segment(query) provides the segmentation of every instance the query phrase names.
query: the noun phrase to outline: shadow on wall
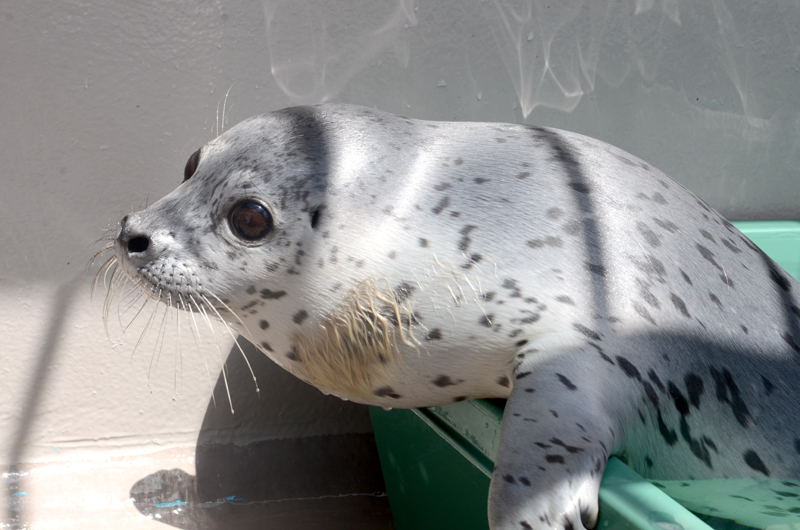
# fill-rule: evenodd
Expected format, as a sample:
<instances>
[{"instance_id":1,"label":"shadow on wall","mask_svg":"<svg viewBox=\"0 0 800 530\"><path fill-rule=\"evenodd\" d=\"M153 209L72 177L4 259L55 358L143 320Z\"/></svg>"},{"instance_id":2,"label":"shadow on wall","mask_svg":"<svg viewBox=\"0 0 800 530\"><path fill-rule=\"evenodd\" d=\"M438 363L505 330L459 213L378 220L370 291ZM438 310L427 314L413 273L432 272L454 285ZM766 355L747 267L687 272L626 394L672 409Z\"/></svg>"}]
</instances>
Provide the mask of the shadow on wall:
<instances>
[{"instance_id":1,"label":"shadow on wall","mask_svg":"<svg viewBox=\"0 0 800 530\"><path fill-rule=\"evenodd\" d=\"M24 528L27 519L23 509L22 497L17 496L24 490L24 474L19 472L19 465L29 441L30 430L42 403L42 396L49 380L51 372L50 368L55 360L60 340L71 303L78 287L84 287L84 279L82 275L77 275L59 286L53 298L52 309L49 318L46 337L37 357L35 368L31 371L29 384L22 405L22 416L16 429L12 430L14 439L9 457L9 470L5 475L10 502L8 506L7 519L10 528Z\"/></svg>"},{"instance_id":2,"label":"shadow on wall","mask_svg":"<svg viewBox=\"0 0 800 530\"><path fill-rule=\"evenodd\" d=\"M196 530L232 528L329 529L392 529L388 502L366 407L326 396L282 369L240 337L240 342L258 380L261 391L256 394L251 374L235 345L227 357L228 379L235 414L231 414L222 374L218 379L214 392L218 403L209 402L196 447L196 477L179 469L161 470L138 481L130 490L134 504L141 513L175 527ZM341 427L326 430L334 434L312 434L321 424ZM283 437L282 432L291 433L292 438ZM310 435L296 437L305 430Z\"/></svg>"}]
</instances>

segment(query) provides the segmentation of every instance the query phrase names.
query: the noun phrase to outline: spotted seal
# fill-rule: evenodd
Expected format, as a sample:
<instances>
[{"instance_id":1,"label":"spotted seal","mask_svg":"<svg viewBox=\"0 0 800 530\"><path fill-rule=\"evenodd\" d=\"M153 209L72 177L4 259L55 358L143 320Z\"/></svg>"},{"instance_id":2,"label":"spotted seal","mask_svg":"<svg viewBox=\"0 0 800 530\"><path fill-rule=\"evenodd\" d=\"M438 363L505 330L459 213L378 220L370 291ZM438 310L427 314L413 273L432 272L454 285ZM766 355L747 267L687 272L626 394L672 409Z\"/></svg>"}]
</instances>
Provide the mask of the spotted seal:
<instances>
[{"instance_id":1,"label":"spotted seal","mask_svg":"<svg viewBox=\"0 0 800 530\"><path fill-rule=\"evenodd\" d=\"M190 311L218 314L283 368L324 391L353 401L386 407L423 407L482 397L508 398L489 502L492 529L591 528L597 521L598 489L607 457L619 454L635 470L652 479L787 478L800 476L800 306L797 283L706 203L650 165L610 145L573 133L526 125L419 121L355 106L325 105L287 109L245 120L190 156L183 185L145 210L125 216L119 224L113 261L152 297Z\"/></svg>"}]
</instances>

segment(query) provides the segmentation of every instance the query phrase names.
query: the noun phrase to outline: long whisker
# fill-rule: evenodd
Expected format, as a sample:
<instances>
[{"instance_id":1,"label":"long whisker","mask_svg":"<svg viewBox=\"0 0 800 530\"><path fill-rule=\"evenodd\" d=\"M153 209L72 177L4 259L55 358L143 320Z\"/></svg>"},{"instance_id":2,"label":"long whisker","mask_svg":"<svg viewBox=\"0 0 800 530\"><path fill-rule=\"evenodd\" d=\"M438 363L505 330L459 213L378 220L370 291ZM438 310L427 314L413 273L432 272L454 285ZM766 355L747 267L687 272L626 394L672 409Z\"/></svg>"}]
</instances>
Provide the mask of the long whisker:
<instances>
[{"instance_id":1,"label":"long whisker","mask_svg":"<svg viewBox=\"0 0 800 530\"><path fill-rule=\"evenodd\" d=\"M227 368L226 363L222 361L222 354L220 345L207 314L204 308L196 302L193 296L190 296L190 300L194 303L197 308L203 315L216 340L218 353L222 369L223 378L232 415L234 412L234 408L233 408L227 376Z\"/></svg>"},{"instance_id":2,"label":"long whisker","mask_svg":"<svg viewBox=\"0 0 800 530\"><path fill-rule=\"evenodd\" d=\"M179 294L179 299L185 311L188 311L189 314L194 327L190 327L196 345L197 351L200 351L199 339L198 338L200 333L199 330L194 313L190 304L187 305L181 294ZM206 370L213 403L216 409L216 401L214 393L214 387L211 380L210 372L206 358L204 356L203 360Z\"/></svg>"},{"instance_id":3,"label":"long whisker","mask_svg":"<svg viewBox=\"0 0 800 530\"><path fill-rule=\"evenodd\" d=\"M238 315L231 310L229 306L224 303L221 299L212 293L207 294L211 296L225 308L229 313L235 317L242 326L242 327L247 334L248 338L251 342L255 342L251 332L247 326ZM222 321L222 317L217 313L217 314Z\"/></svg>"},{"instance_id":4,"label":"long whisker","mask_svg":"<svg viewBox=\"0 0 800 530\"><path fill-rule=\"evenodd\" d=\"M222 318L218 311L213 306L210 302L204 295L200 294L201 297L206 304L216 315L219 319L223 321L224 326L229 335L233 338L234 342L241 353L244 359L253 378L256 388L256 392L260 392L260 391L256 377L249 361L241 346L228 325Z\"/></svg>"},{"instance_id":5,"label":"long whisker","mask_svg":"<svg viewBox=\"0 0 800 530\"><path fill-rule=\"evenodd\" d=\"M124 334L127 330L133 323L148 304L151 300L150 296L146 296L143 304L142 305L133 317L128 323L127 325L123 327L123 332ZM137 300L145 294L142 292Z\"/></svg>"},{"instance_id":6,"label":"long whisker","mask_svg":"<svg viewBox=\"0 0 800 530\"><path fill-rule=\"evenodd\" d=\"M176 360L175 376L174 383L174 391L177 397L179 392L178 389L178 370L180 370L180 379L182 382L182 361L181 326L180 324L181 320L179 310L176 303L175 310L175 315L177 322L177 352L178 356Z\"/></svg>"},{"instance_id":7,"label":"long whisker","mask_svg":"<svg viewBox=\"0 0 800 530\"><path fill-rule=\"evenodd\" d=\"M148 383L149 385L152 370L154 367L154 357L155 359L155 366L157 366L163 346L164 339L166 318L169 311L171 293L168 293L166 306L159 329L154 347L154 352L151 358L148 374Z\"/></svg>"},{"instance_id":8,"label":"long whisker","mask_svg":"<svg viewBox=\"0 0 800 530\"><path fill-rule=\"evenodd\" d=\"M156 314L158 310L159 304L156 302L153 312L147 322L144 329L141 334L131 354L131 360L132 360L137 348L138 348L147 332L148 332ZM159 291L159 298L160 296L160 289Z\"/></svg>"}]
</instances>

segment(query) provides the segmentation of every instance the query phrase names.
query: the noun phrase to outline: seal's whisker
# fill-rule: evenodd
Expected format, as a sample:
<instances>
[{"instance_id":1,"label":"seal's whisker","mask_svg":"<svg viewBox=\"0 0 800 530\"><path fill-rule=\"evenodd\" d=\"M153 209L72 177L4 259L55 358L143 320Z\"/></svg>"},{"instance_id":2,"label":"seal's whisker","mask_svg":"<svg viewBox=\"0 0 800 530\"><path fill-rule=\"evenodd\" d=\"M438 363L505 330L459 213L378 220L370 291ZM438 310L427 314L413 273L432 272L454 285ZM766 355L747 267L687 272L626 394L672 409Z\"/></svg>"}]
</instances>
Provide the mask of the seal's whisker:
<instances>
[{"instance_id":1,"label":"seal's whisker","mask_svg":"<svg viewBox=\"0 0 800 530\"><path fill-rule=\"evenodd\" d=\"M124 334L127 330L133 323L139 315L151 300L150 296L145 296L145 300L139 309L136 313L127 324L122 329ZM140 292L139 296L137 300L141 298L144 294L144 292Z\"/></svg>"},{"instance_id":2,"label":"seal's whisker","mask_svg":"<svg viewBox=\"0 0 800 530\"><path fill-rule=\"evenodd\" d=\"M108 287L103 307L103 318L106 334L110 341L109 324L109 320L110 308L113 303L114 296L120 284L126 276L121 270L115 267L112 273L110 283L110 287Z\"/></svg>"},{"instance_id":3,"label":"seal's whisker","mask_svg":"<svg viewBox=\"0 0 800 530\"><path fill-rule=\"evenodd\" d=\"M117 259L116 256L112 256L100 267L95 275L91 288L90 294L93 298L93 295L100 277L100 276L104 274L106 270L117 263Z\"/></svg>"},{"instance_id":4,"label":"seal's whisker","mask_svg":"<svg viewBox=\"0 0 800 530\"><path fill-rule=\"evenodd\" d=\"M137 349L143 340L144 337L148 332L157 313L159 305L160 304L156 303L153 311L137 341L136 345L135 345L131 354L131 361ZM160 297L160 290L159 295Z\"/></svg>"},{"instance_id":5,"label":"seal's whisker","mask_svg":"<svg viewBox=\"0 0 800 530\"><path fill-rule=\"evenodd\" d=\"M163 347L166 324L166 320L170 307L170 299L171 293L167 293L167 302L158 332L156 338L153 355L151 355L151 359L148 371L148 384L149 384L153 368L157 366Z\"/></svg>"},{"instance_id":6,"label":"seal's whisker","mask_svg":"<svg viewBox=\"0 0 800 530\"><path fill-rule=\"evenodd\" d=\"M187 304L182 295L179 293L179 299L185 312L188 311L193 326L189 326L191 330L197 351L200 351L199 337L200 333L194 312L192 309L191 304ZM210 372L206 358L204 356L203 361L205 366L213 404L216 409L216 401L214 393L214 387L211 379Z\"/></svg>"},{"instance_id":7,"label":"seal's whisker","mask_svg":"<svg viewBox=\"0 0 800 530\"><path fill-rule=\"evenodd\" d=\"M176 319L177 331L177 354L174 379L174 390L176 397L179 393L178 386L179 377L178 379L178 372L181 376L180 379L182 382L182 362L181 325L180 310L176 304L174 307L175 312L173 314Z\"/></svg>"},{"instance_id":8,"label":"seal's whisker","mask_svg":"<svg viewBox=\"0 0 800 530\"><path fill-rule=\"evenodd\" d=\"M122 311L122 315L124 315L134 307L137 303L145 294L141 287L134 282L129 280L126 286L127 291L124 296L123 301L126 305Z\"/></svg>"},{"instance_id":9,"label":"seal's whisker","mask_svg":"<svg viewBox=\"0 0 800 530\"><path fill-rule=\"evenodd\" d=\"M225 328L229 335L233 338L234 342L242 355L253 378L255 385L257 394L260 390L256 377L249 361L246 355L238 341L238 339L232 332L228 324L224 321L219 313L205 296L201 294L199 295L205 303L216 315L222 321Z\"/></svg>"},{"instance_id":10,"label":"seal's whisker","mask_svg":"<svg viewBox=\"0 0 800 530\"><path fill-rule=\"evenodd\" d=\"M222 358L222 352L218 337L211 323L207 313L201 304L198 304L194 297L190 295L190 300L194 303L197 308L203 315L205 320L215 339L217 345L217 349L222 371L224 384L225 384L226 392L229 402L231 413L234 414L234 409L232 403L227 375L227 367Z\"/></svg>"},{"instance_id":11,"label":"seal's whisker","mask_svg":"<svg viewBox=\"0 0 800 530\"><path fill-rule=\"evenodd\" d=\"M232 89L232 84L231 86L226 93L224 97L222 109L222 134L224 134L226 108L228 95L231 89Z\"/></svg>"},{"instance_id":12,"label":"seal's whisker","mask_svg":"<svg viewBox=\"0 0 800 530\"><path fill-rule=\"evenodd\" d=\"M210 292L208 294L218 301L228 312L236 318L241 325L243 329L247 334L247 338L252 342L256 342L255 341L252 334L247 326L237 314L231 310L231 308L226 304L217 296ZM217 313L218 317L222 320L222 317Z\"/></svg>"}]
</instances>

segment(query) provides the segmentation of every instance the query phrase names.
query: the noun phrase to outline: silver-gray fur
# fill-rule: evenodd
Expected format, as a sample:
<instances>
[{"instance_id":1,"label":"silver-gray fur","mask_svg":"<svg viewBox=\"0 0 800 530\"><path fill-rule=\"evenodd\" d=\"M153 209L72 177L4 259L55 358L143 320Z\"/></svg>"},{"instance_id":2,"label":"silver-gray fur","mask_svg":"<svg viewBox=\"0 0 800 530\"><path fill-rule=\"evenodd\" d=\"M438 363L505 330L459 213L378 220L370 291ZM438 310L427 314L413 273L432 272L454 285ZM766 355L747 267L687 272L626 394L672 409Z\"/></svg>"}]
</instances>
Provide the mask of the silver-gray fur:
<instances>
[{"instance_id":1,"label":"silver-gray fur","mask_svg":"<svg viewBox=\"0 0 800 530\"><path fill-rule=\"evenodd\" d=\"M577 134L523 125L418 121L349 105L288 108L244 121L201 148L181 186L146 210L124 217L116 238L116 255L126 273L155 297L181 307L208 304L281 366L328 392L363 403L391 407L421 407L480 397L508 398L489 502L492 529L591 528L597 519L597 490L608 455L619 454L640 474L660 480L732 477L800 478L800 314L797 283L721 216L662 172L613 146ZM232 210L243 204L250 210L236 222Z\"/></svg>"}]
</instances>

